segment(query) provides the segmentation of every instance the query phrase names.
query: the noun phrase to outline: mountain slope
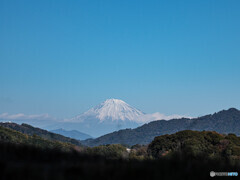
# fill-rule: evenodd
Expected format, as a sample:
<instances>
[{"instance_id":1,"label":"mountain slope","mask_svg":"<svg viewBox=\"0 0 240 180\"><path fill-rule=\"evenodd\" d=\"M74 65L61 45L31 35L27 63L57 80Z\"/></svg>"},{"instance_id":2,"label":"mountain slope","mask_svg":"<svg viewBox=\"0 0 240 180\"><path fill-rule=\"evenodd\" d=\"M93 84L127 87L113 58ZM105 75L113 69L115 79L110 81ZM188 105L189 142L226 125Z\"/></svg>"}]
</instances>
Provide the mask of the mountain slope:
<instances>
[{"instance_id":1,"label":"mountain slope","mask_svg":"<svg viewBox=\"0 0 240 180\"><path fill-rule=\"evenodd\" d=\"M33 146L44 149L56 149L66 151L70 151L74 149L76 147L72 144L58 141L45 139L39 136L35 135L31 136L31 135L24 134L15 130L8 128L0 126L0 140L1 144L4 143L18 144L24 146Z\"/></svg>"},{"instance_id":2,"label":"mountain slope","mask_svg":"<svg viewBox=\"0 0 240 180\"><path fill-rule=\"evenodd\" d=\"M56 134L59 134L64 136L67 137L79 140L85 140L91 138L93 138L89 135L75 130L68 131L61 128L61 129L52 130L50 131Z\"/></svg>"},{"instance_id":3,"label":"mountain slope","mask_svg":"<svg viewBox=\"0 0 240 180\"><path fill-rule=\"evenodd\" d=\"M193 119L186 118L169 120L169 121L162 120L151 122L135 129L127 129L118 131L99 137L99 138L82 141L83 144L91 146L94 146L102 144L116 144L118 143L131 145L138 144L147 144L151 142L154 138L154 137L166 134L171 134L183 130L198 130L200 131L205 130L212 131L216 131L220 133L232 133L240 135L240 111L236 109L232 108L230 109L221 111L212 115L209 115Z\"/></svg>"},{"instance_id":4,"label":"mountain slope","mask_svg":"<svg viewBox=\"0 0 240 180\"><path fill-rule=\"evenodd\" d=\"M108 120L115 121L124 121L128 120L131 121L138 122L140 116L144 115L144 113L140 111L121 100L117 99L107 99L107 100L93 108L92 108L86 112L71 119L69 120L72 121L84 121L88 116L93 117L100 120L100 122L103 122Z\"/></svg>"},{"instance_id":5,"label":"mountain slope","mask_svg":"<svg viewBox=\"0 0 240 180\"><path fill-rule=\"evenodd\" d=\"M33 127L27 124L21 124L21 125L14 123L0 123L0 126L7 128L9 128L31 136L33 135L37 135L45 139L53 141L58 141L66 143L69 143L77 145L81 145L80 141L73 139L57 134L51 132L38 128Z\"/></svg>"}]
</instances>

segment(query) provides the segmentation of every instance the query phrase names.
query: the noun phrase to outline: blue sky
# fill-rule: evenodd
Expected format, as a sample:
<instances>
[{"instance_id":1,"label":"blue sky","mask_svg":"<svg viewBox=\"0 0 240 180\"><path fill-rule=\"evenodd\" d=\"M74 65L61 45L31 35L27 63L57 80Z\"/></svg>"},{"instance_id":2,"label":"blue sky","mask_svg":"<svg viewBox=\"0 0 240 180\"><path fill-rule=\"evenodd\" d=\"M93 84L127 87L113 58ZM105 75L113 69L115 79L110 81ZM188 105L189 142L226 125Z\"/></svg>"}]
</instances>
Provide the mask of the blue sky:
<instances>
[{"instance_id":1,"label":"blue sky","mask_svg":"<svg viewBox=\"0 0 240 180\"><path fill-rule=\"evenodd\" d=\"M160 1L124 0L119 1L101 0L74 0L70 1L62 0L43 0L39 1L23 0L0 0L0 113L10 113L39 114L48 113L52 116L59 118L68 118L80 113L108 98L119 98L147 113L159 112L167 114L184 114L194 116L198 116L233 107L240 108L240 33L240 2L236 0L203 0L199 1L185 0L165 0Z\"/></svg>"}]
</instances>

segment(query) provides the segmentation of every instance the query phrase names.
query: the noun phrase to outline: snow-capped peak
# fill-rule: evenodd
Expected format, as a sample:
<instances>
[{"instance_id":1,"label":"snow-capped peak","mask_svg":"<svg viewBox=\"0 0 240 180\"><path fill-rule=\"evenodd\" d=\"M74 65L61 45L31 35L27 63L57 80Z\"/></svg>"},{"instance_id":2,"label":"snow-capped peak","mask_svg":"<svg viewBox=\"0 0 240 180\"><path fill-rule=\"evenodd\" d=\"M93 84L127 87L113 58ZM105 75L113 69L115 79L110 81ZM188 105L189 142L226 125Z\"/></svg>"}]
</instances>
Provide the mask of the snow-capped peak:
<instances>
[{"instance_id":1,"label":"snow-capped peak","mask_svg":"<svg viewBox=\"0 0 240 180\"><path fill-rule=\"evenodd\" d=\"M165 120L173 119L178 119L184 117L188 117L186 116L174 115L170 115L168 116L160 113L146 114L139 110L131 106L125 102L119 99L107 99L107 100L83 113L71 119L67 119L64 121L71 122L85 122L89 123L94 121L95 123L110 122L118 122L116 123L125 122L129 122L140 124L147 123L151 121L164 119Z\"/></svg>"},{"instance_id":2,"label":"snow-capped peak","mask_svg":"<svg viewBox=\"0 0 240 180\"><path fill-rule=\"evenodd\" d=\"M118 99L108 99L102 103L94 108L93 107L93 111L97 113L97 118L101 119L100 120L100 121L104 121L105 119L120 120L127 120L125 119L132 121L136 120L136 118L143 115L144 113L132 107L123 101Z\"/></svg>"},{"instance_id":3,"label":"snow-capped peak","mask_svg":"<svg viewBox=\"0 0 240 180\"><path fill-rule=\"evenodd\" d=\"M106 100L100 104L82 114L71 119L73 121L85 121L83 120L89 117L94 117L98 119L99 119L100 122L102 122L106 120L119 121L119 120L123 121L126 120L135 121L137 122L138 120L144 113L137 109L131 106L125 102L119 99L108 99Z\"/></svg>"},{"instance_id":4,"label":"snow-capped peak","mask_svg":"<svg viewBox=\"0 0 240 180\"><path fill-rule=\"evenodd\" d=\"M64 119L64 128L71 129L76 129L82 132L89 134L96 137L118 130L128 128L135 128L142 124L150 122L156 120L176 118L182 117L177 115L169 116L160 113L146 114L139 110L131 106L125 102L121 100L117 99L108 99L103 102L85 112L70 119Z\"/></svg>"}]
</instances>

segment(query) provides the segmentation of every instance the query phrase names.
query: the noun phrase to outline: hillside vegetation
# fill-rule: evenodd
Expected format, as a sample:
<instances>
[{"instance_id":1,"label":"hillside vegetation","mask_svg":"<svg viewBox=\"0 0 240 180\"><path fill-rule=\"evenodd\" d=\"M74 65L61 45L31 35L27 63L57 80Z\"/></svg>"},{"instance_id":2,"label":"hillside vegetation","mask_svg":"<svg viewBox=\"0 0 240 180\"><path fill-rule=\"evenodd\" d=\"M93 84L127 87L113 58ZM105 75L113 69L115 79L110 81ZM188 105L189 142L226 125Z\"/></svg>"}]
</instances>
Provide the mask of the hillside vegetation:
<instances>
[{"instance_id":1,"label":"hillside vegetation","mask_svg":"<svg viewBox=\"0 0 240 180\"><path fill-rule=\"evenodd\" d=\"M200 157L206 159L230 159L235 160L233 159L240 160L240 137L238 137L234 134L223 135L215 132L205 131L201 132L197 131L186 130L170 135L164 135L157 137L149 144L148 149L148 155L153 157L157 159L163 157L167 157L172 156L177 153L195 158L196 157Z\"/></svg>"},{"instance_id":2,"label":"hillside vegetation","mask_svg":"<svg viewBox=\"0 0 240 180\"><path fill-rule=\"evenodd\" d=\"M56 149L66 151L70 151L74 149L75 145L69 143L65 143L58 141L48 140L36 135L31 136L26 134L21 133L17 131L8 128L2 127L0 125L0 143L7 143L19 145L24 146L31 146L43 149Z\"/></svg>"},{"instance_id":3,"label":"hillside vegetation","mask_svg":"<svg viewBox=\"0 0 240 180\"><path fill-rule=\"evenodd\" d=\"M48 140L64 142L65 143L69 143L74 144L79 146L81 145L80 141L71 138L65 137L65 136L50 132L49 131L34 127L30 125L26 124L21 124L21 125L14 123L0 123L0 126L12 129L31 136L36 135Z\"/></svg>"}]
</instances>

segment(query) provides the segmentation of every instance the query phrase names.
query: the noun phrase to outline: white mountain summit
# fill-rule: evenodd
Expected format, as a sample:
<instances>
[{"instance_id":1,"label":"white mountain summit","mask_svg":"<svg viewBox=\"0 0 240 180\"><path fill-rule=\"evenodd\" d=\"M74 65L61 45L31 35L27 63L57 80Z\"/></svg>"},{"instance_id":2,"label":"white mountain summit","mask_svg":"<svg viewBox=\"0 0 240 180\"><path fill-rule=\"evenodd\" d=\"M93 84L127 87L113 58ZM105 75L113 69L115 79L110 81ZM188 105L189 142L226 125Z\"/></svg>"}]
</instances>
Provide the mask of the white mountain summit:
<instances>
[{"instance_id":1,"label":"white mountain summit","mask_svg":"<svg viewBox=\"0 0 240 180\"><path fill-rule=\"evenodd\" d=\"M110 121L114 122L115 121L129 121L136 122L140 123L140 118L145 114L139 110L135 108L130 106L130 105L123 101L118 99L107 99L107 100L91 109L69 120L69 121L74 122L82 122L87 119L95 117L97 119L99 119L99 122Z\"/></svg>"}]
</instances>

